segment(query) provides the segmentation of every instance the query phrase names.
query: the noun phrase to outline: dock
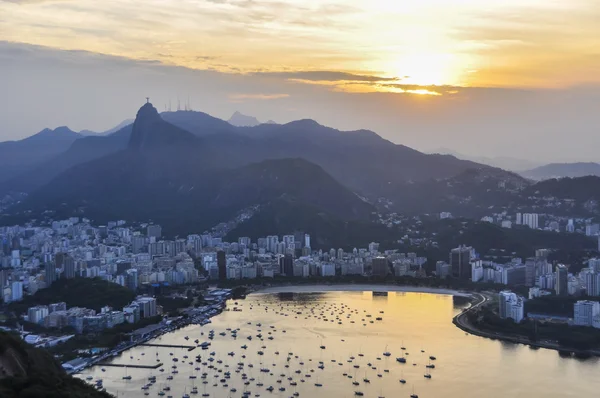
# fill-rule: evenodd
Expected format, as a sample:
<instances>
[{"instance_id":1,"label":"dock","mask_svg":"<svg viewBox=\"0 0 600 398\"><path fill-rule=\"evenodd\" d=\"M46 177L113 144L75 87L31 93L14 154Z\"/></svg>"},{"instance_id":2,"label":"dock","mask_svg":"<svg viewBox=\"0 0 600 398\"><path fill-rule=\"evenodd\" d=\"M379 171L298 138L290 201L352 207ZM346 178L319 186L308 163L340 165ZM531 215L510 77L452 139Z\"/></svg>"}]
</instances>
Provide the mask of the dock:
<instances>
[{"instance_id":1,"label":"dock","mask_svg":"<svg viewBox=\"0 0 600 398\"><path fill-rule=\"evenodd\" d=\"M98 363L97 366L106 367L113 367L130 368L151 369L156 369L161 367L165 364L161 363L160 363L153 365L131 365L123 364L103 363Z\"/></svg>"},{"instance_id":2,"label":"dock","mask_svg":"<svg viewBox=\"0 0 600 398\"><path fill-rule=\"evenodd\" d=\"M189 351L195 350L196 346L194 345L179 345L159 344L147 343L138 344L141 346L155 347L172 348L181 348L186 349Z\"/></svg>"}]
</instances>

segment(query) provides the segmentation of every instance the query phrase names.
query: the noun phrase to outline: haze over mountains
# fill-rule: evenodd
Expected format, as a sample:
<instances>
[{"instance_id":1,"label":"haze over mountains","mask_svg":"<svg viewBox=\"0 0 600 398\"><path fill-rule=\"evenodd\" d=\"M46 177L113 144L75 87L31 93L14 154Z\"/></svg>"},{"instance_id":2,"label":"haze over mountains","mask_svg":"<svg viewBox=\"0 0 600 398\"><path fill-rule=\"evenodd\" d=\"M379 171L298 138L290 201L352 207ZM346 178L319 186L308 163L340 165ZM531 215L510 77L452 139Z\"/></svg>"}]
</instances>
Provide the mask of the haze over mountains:
<instances>
[{"instance_id":1,"label":"haze over mountains","mask_svg":"<svg viewBox=\"0 0 600 398\"><path fill-rule=\"evenodd\" d=\"M553 163L521 172L520 174L527 178L535 180L544 180L554 178L594 176L600 176L600 164L592 162L579 162L575 163Z\"/></svg>"},{"instance_id":2,"label":"haze over mountains","mask_svg":"<svg viewBox=\"0 0 600 398\"><path fill-rule=\"evenodd\" d=\"M0 143L0 183L23 172L30 170L36 164L52 159L69 148L73 142L82 137L79 133L74 132L67 127L59 127L53 130L49 129L45 129L34 135L19 141L8 141Z\"/></svg>"},{"instance_id":3,"label":"haze over mountains","mask_svg":"<svg viewBox=\"0 0 600 398\"><path fill-rule=\"evenodd\" d=\"M79 140L77 153L81 154L83 150L97 147L98 140L102 141L104 149L111 148L111 153L89 153L93 160L79 163L60 171L55 179L34 192L18 208L31 210L37 214L49 210L62 214L75 214L80 210L97 219L155 219L174 231L207 228L233 217L238 212L250 206L261 205L269 206L278 202L291 203L343 220L367 220L375 209L326 173L322 168L303 159L290 157L271 159L267 156L268 147L260 150L263 143L227 128L228 124L198 112L193 119L191 111L178 114L194 133L182 129L164 120L150 103L140 109L130 132L127 128L107 137L87 137ZM76 153L67 150L72 160ZM123 148L124 139L127 134L129 139ZM165 118L176 118L172 113Z\"/></svg>"},{"instance_id":4,"label":"haze over mountains","mask_svg":"<svg viewBox=\"0 0 600 398\"><path fill-rule=\"evenodd\" d=\"M261 213L243 226L246 230L296 228L308 229L312 225L342 229L355 222L368 222L378 207L403 212L471 211L473 198L477 198L477 207L483 209L497 201L503 194L497 187L521 187L528 184L526 180L511 172L448 155L426 154L386 140L369 130L341 131L323 126L310 119L296 121L282 125L272 124L238 127L202 112L184 111L158 113L150 103L141 107L134 122L111 134L86 136L66 130L46 131L20 142L20 146L59 135L58 144L51 145L36 158L30 157L26 168L7 168L0 193L25 192L30 196L10 211L12 215L28 216L84 214L97 220L121 219L142 221L152 219L163 224L170 233L197 232L228 220L249 207L260 206ZM305 220L314 220L309 226Z\"/></svg>"}]
</instances>

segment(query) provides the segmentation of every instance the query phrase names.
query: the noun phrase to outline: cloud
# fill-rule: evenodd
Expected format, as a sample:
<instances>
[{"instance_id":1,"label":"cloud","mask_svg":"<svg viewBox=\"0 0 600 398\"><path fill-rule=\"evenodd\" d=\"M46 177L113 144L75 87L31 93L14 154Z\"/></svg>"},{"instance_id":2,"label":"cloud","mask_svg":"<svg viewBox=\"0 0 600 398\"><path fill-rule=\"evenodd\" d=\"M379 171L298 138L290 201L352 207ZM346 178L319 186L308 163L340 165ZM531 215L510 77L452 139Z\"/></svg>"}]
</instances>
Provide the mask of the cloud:
<instances>
[{"instance_id":1,"label":"cloud","mask_svg":"<svg viewBox=\"0 0 600 398\"><path fill-rule=\"evenodd\" d=\"M291 96L288 94L271 94L254 93L250 94L229 94L229 98L234 101L255 100L271 100L287 98Z\"/></svg>"},{"instance_id":2,"label":"cloud","mask_svg":"<svg viewBox=\"0 0 600 398\"><path fill-rule=\"evenodd\" d=\"M548 161L598 160L600 113L596 110L600 99L600 86L592 84L566 89L527 89L412 85L394 81L334 80L325 85L319 81L306 80L302 85L284 75L278 77L268 74L229 73L172 66L153 61L143 61L82 51L67 51L15 43L0 42L0 76L5 76L0 93L0 140L21 138L47 127L66 125L75 130L103 131L133 116L148 95L159 110L189 96L194 108L226 120L235 109L263 120L275 119L281 122L307 118L315 119L321 124L344 130L369 129L394 142L422 150L447 147L469 155L491 156L504 155ZM266 98L284 94L288 96L270 100ZM432 95L425 91L437 92L443 95Z\"/></svg>"},{"instance_id":3,"label":"cloud","mask_svg":"<svg viewBox=\"0 0 600 398\"><path fill-rule=\"evenodd\" d=\"M356 74L354 73L338 71L328 71L325 70L321 71L311 71L267 72L259 72L254 75L270 76L271 77L282 78L299 81L326 81L330 82L345 81L362 81L366 82L387 81L394 81L399 79L395 77L385 77L373 75Z\"/></svg>"}]
</instances>

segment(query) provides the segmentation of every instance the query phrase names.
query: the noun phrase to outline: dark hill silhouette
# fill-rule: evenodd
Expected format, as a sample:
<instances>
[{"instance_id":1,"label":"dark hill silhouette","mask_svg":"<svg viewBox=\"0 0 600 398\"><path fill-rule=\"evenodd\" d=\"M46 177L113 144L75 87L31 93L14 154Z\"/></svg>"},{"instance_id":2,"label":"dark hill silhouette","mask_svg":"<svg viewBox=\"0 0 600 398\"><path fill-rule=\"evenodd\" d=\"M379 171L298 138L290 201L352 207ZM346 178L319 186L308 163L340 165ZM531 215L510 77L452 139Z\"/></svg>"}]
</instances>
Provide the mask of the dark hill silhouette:
<instances>
[{"instance_id":1,"label":"dark hill silhouette","mask_svg":"<svg viewBox=\"0 0 600 398\"><path fill-rule=\"evenodd\" d=\"M3 371L0 375L0 396L5 398L22 397L75 398L109 398L113 395L97 390L80 379L69 376L49 352L43 349L34 347L22 341L19 336L0 331L0 367Z\"/></svg>"},{"instance_id":2,"label":"dark hill silhouette","mask_svg":"<svg viewBox=\"0 0 600 398\"><path fill-rule=\"evenodd\" d=\"M573 199L579 202L584 202L588 200L600 200L600 177L596 176L584 176L586 177L571 178L551 179L539 182L527 188L525 192L526 195L550 196L562 199Z\"/></svg>"},{"instance_id":3,"label":"dark hill silhouette","mask_svg":"<svg viewBox=\"0 0 600 398\"><path fill-rule=\"evenodd\" d=\"M129 149L138 150L143 150L161 148L166 146L191 144L195 143L195 138L191 133L173 125L163 120L155 108L149 103L145 103L138 111L136 118L134 122L128 146Z\"/></svg>"},{"instance_id":4,"label":"dark hill silhouette","mask_svg":"<svg viewBox=\"0 0 600 398\"><path fill-rule=\"evenodd\" d=\"M192 111L178 111L174 112L165 112L161 113L162 119L168 122L192 133L197 136L205 136L220 133L233 133L236 131L236 127L223 120L214 117L202 112Z\"/></svg>"},{"instance_id":5,"label":"dark hill silhouette","mask_svg":"<svg viewBox=\"0 0 600 398\"><path fill-rule=\"evenodd\" d=\"M577 163L553 163L542 166L526 171L519 173L523 176L535 180L543 180L556 178L571 177L571 178L589 176L600 176L600 164L592 162L579 162Z\"/></svg>"},{"instance_id":6,"label":"dark hill silhouette","mask_svg":"<svg viewBox=\"0 0 600 398\"><path fill-rule=\"evenodd\" d=\"M45 129L34 135L18 141L8 141L0 143L0 182L8 180L44 162L53 158L68 149L72 143L81 138L82 136L66 127L59 127L53 130L49 129Z\"/></svg>"},{"instance_id":7,"label":"dark hill silhouette","mask_svg":"<svg viewBox=\"0 0 600 398\"><path fill-rule=\"evenodd\" d=\"M337 182L320 167L302 159L288 159L268 160L235 168L218 166L228 162L217 149L233 147L231 140L239 139L238 145L242 147L250 139L243 136L218 135L217 140L199 137L163 121L151 104L145 104L140 110L134 123L128 146L124 150L70 168L46 185L33 193L16 210L30 210L37 215L49 209L61 215L76 214L82 211L90 217L100 220L119 218L133 220L152 219L164 225L169 232L180 233L202 230L234 216L239 211L252 205L266 205L277 199L308 206L343 219L368 219L374 208Z\"/></svg>"},{"instance_id":8,"label":"dark hill silhouette","mask_svg":"<svg viewBox=\"0 0 600 398\"><path fill-rule=\"evenodd\" d=\"M62 172L74 166L115 153L126 148L129 141L131 132L133 125L129 124L118 131L112 134L105 136L88 136L77 140L64 152L59 155L36 166L25 172L19 174L3 183L0 187L0 194L5 194L11 192L31 192L46 184Z\"/></svg>"},{"instance_id":9,"label":"dark hill silhouette","mask_svg":"<svg viewBox=\"0 0 600 398\"><path fill-rule=\"evenodd\" d=\"M224 121L201 112L188 111L164 112L162 118L171 124L202 138L206 151L207 163L214 168L231 168L275 158L304 158L320 166L340 182L355 191L372 198L392 195L398 185L410 182L450 178L472 168L492 173L500 170L472 162L461 160L449 155L427 155L402 145L395 144L368 130L342 131L323 126L310 119L296 121L282 125L267 124L251 127L235 127ZM76 155L65 153L55 157L42 166L50 171L38 174L37 178L23 177L38 183L20 185L30 190L50 181L56 173L49 172L57 168L50 164L74 165L119 151L124 147L116 140L113 146L110 141L101 141L103 150L95 151L92 146ZM7 184L3 192L8 190L19 185ZM84 140L84 146L92 143L91 137ZM59 159L64 157L71 159L67 162ZM506 178L516 177L507 173Z\"/></svg>"},{"instance_id":10,"label":"dark hill silhouette","mask_svg":"<svg viewBox=\"0 0 600 398\"><path fill-rule=\"evenodd\" d=\"M481 206L496 203L500 196L496 189L500 181L508 180L524 185L525 179L508 172L446 155L428 155L384 139L369 130L341 131L321 125L309 118L281 125L267 124L251 127L236 127L202 112L184 111L164 113L165 121L151 104L145 104L139 110L134 124L106 137L88 137L75 141L69 150L39 166L34 172L20 175L4 188L30 192L30 197L10 211L14 214L29 210L38 215L48 209L60 215L83 214L98 220L122 218L132 220L154 219L179 232L201 230L228 219L246 206L267 204L276 199L316 209L344 220L367 218L373 208L356 196L353 191L374 202L382 197L392 200L391 210L410 212L424 211L431 212L454 209L453 202L470 198L482 198Z\"/></svg>"}]
</instances>

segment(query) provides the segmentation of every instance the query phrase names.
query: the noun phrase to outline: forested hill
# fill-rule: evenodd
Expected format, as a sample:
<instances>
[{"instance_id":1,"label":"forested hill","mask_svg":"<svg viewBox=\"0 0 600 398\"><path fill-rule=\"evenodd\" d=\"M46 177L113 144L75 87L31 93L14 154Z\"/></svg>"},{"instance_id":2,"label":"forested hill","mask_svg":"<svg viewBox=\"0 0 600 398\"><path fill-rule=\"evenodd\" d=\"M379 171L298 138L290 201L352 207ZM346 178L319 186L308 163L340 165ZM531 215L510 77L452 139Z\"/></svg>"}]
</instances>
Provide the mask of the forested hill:
<instances>
[{"instance_id":1,"label":"forested hill","mask_svg":"<svg viewBox=\"0 0 600 398\"><path fill-rule=\"evenodd\" d=\"M47 351L29 346L18 337L4 332L0 332L0 397L5 398L111 398L110 394L98 391L81 380L69 376Z\"/></svg>"}]
</instances>

